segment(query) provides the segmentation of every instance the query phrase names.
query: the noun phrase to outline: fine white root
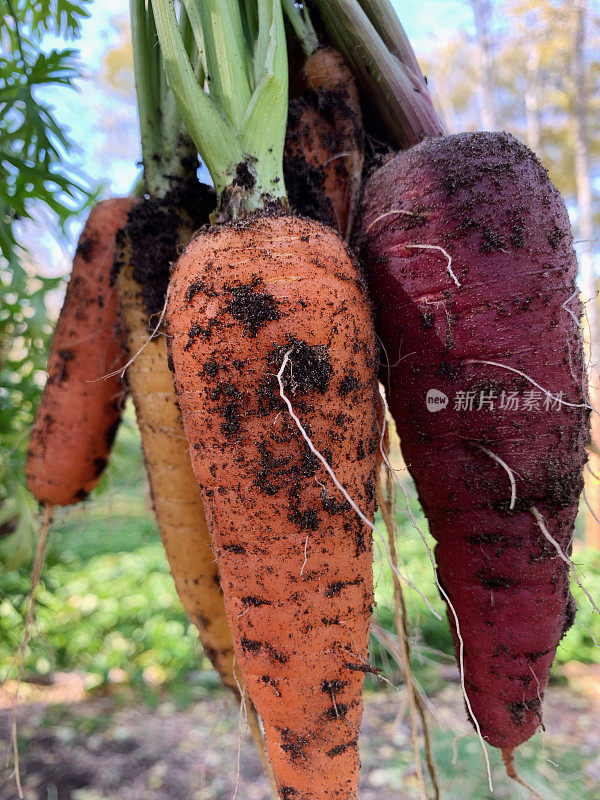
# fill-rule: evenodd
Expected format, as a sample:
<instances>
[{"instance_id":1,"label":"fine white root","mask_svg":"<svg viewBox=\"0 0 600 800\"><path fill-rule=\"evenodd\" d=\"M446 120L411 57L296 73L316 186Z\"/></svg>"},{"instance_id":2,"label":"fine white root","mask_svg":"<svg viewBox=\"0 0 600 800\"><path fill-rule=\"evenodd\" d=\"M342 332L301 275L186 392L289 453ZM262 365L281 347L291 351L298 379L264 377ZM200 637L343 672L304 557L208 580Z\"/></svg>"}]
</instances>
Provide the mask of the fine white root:
<instances>
[{"instance_id":1,"label":"fine white root","mask_svg":"<svg viewBox=\"0 0 600 800\"><path fill-rule=\"evenodd\" d=\"M600 449L597 443L592 440L588 443L587 448L590 454L594 455L600 458ZM585 465L588 470L596 480L600 480L600 477L593 472L589 466L589 462Z\"/></svg>"},{"instance_id":2,"label":"fine white root","mask_svg":"<svg viewBox=\"0 0 600 800\"><path fill-rule=\"evenodd\" d=\"M365 231L365 235L376 224L382 220L390 216L397 215L405 215L415 217L419 217L420 215L410 211L402 209L395 209L384 213L380 215L374 220L369 224Z\"/></svg>"},{"instance_id":3,"label":"fine white root","mask_svg":"<svg viewBox=\"0 0 600 800\"><path fill-rule=\"evenodd\" d=\"M567 306L578 294L580 290L576 289L575 290L572 295L562 304L562 308L570 315L581 332L585 339L585 332L583 327L580 322L575 315Z\"/></svg>"},{"instance_id":4,"label":"fine white root","mask_svg":"<svg viewBox=\"0 0 600 800\"><path fill-rule=\"evenodd\" d=\"M513 511L517 498L516 483L514 473L508 465L501 458L485 447L479 444L477 446L501 466L502 466L507 473L510 481L511 489L511 499L509 508Z\"/></svg>"},{"instance_id":5,"label":"fine white root","mask_svg":"<svg viewBox=\"0 0 600 800\"><path fill-rule=\"evenodd\" d=\"M85 381L89 383L94 383L118 375L122 378L129 367L143 351L146 347L155 337L158 333L163 321L165 315L170 292L170 283L165 296L165 301L157 323L153 331L139 349L123 367L91 381Z\"/></svg>"},{"instance_id":6,"label":"fine white root","mask_svg":"<svg viewBox=\"0 0 600 800\"><path fill-rule=\"evenodd\" d=\"M540 682L534 670L530 664L529 669L533 676L536 683L537 691L537 697L540 703L540 708L543 700L542 696L542 692Z\"/></svg>"},{"instance_id":7,"label":"fine white root","mask_svg":"<svg viewBox=\"0 0 600 800\"><path fill-rule=\"evenodd\" d=\"M584 629L588 634L592 640L595 647L600 648L600 643L595 637L591 629L586 626L582 623L575 619L575 624Z\"/></svg>"},{"instance_id":8,"label":"fine white root","mask_svg":"<svg viewBox=\"0 0 600 800\"><path fill-rule=\"evenodd\" d=\"M398 359L395 363L390 365L390 369L394 368L400 364L405 359L417 354L415 350L412 352L407 354L398 358Z\"/></svg>"},{"instance_id":9,"label":"fine white root","mask_svg":"<svg viewBox=\"0 0 600 800\"><path fill-rule=\"evenodd\" d=\"M564 553L560 545L548 530L543 516L535 506L531 506L531 511L537 522L540 529L545 537L555 548L559 556L567 565L571 571L577 584L586 595L595 611L600 615L600 610L596 604L590 593L583 584L579 577L573 561Z\"/></svg>"},{"instance_id":10,"label":"fine white root","mask_svg":"<svg viewBox=\"0 0 600 800\"><path fill-rule=\"evenodd\" d=\"M457 637L459 641L459 666L461 689L466 706L477 733L483 751L490 791L494 791L489 758L479 723L473 711L466 689L464 659L464 641L462 637L458 615L447 593L439 580L437 568L432 550L424 534L418 526L411 508L408 494L396 471L392 466L388 459L383 446L388 409L387 402L384 396L380 393L381 400L384 407L383 424L383 429L380 436L380 452L384 461L402 490L406 500L406 508L410 516L412 525L419 534L426 548L432 567L436 586L446 602L453 615Z\"/></svg>"},{"instance_id":11,"label":"fine white root","mask_svg":"<svg viewBox=\"0 0 600 800\"><path fill-rule=\"evenodd\" d=\"M338 153L328 158L325 162L325 166L329 165L332 162L341 158L346 158L352 155L351 151L348 151L344 152Z\"/></svg>"},{"instance_id":12,"label":"fine white root","mask_svg":"<svg viewBox=\"0 0 600 800\"><path fill-rule=\"evenodd\" d=\"M448 262L447 265L447 270L450 276L458 288L461 288L461 284L452 269L452 258L446 250L440 246L427 244L413 244L404 246L408 249L423 249L436 250L442 253L446 258Z\"/></svg>"},{"instance_id":13,"label":"fine white root","mask_svg":"<svg viewBox=\"0 0 600 800\"><path fill-rule=\"evenodd\" d=\"M393 578L394 594L394 620L398 638L399 652L407 693L410 725L415 767L420 800L426 800L426 793L421 761L418 737L416 691L411 667L405 604L400 583L394 574ZM397 557L395 543L396 533L394 516L393 518L394 498L389 473L386 477L386 490L384 494L383 471L377 485L377 492L378 502L388 534L389 548L392 561L397 567Z\"/></svg>"},{"instance_id":14,"label":"fine white root","mask_svg":"<svg viewBox=\"0 0 600 800\"><path fill-rule=\"evenodd\" d=\"M389 565L398 578L419 594L437 619L442 619L430 602L420 590L407 578L400 573L392 564L385 537L379 529L369 520L346 490L325 458L315 446L296 414L290 401L285 392L283 382L283 374L294 348L290 348L285 354L281 367L277 375L280 391L280 396L287 406L290 415L306 443L311 451L324 467L331 478L334 484L364 524L374 533L378 536L381 541Z\"/></svg>"},{"instance_id":15,"label":"fine white root","mask_svg":"<svg viewBox=\"0 0 600 800\"><path fill-rule=\"evenodd\" d=\"M304 551L304 561L302 567L300 571L300 575L302 576L308 560L308 554L307 552L309 536L308 533L305 540Z\"/></svg>"},{"instance_id":16,"label":"fine white root","mask_svg":"<svg viewBox=\"0 0 600 800\"><path fill-rule=\"evenodd\" d=\"M241 769L241 747L242 733L244 722L247 722L245 691L245 687L244 685L241 695L238 721L237 754L236 778L232 800L236 800L240 783Z\"/></svg>"},{"instance_id":17,"label":"fine white root","mask_svg":"<svg viewBox=\"0 0 600 800\"><path fill-rule=\"evenodd\" d=\"M496 362L486 360L472 359L467 359L462 363L469 364L481 364L495 366L515 373L523 377L545 394L553 401L569 407L578 408L587 408L597 414L599 413L595 408L588 403L573 403L565 401L561 397L555 396L525 373L511 366Z\"/></svg>"},{"instance_id":18,"label":"fine white root","mask_svg":"<svg viewBox=\"0 0 600 800\"><path fill-rule=\"evenodd\" d=\"M238 742L236 783L232 800L235 800L238 791L240 779L241 747L242 723L245 722L250 732L258 751L260 759L268 779L272 795L272 800L280 800L276 782L266 750L265 742L259 717L251 701L246 694L246 686L241 686L237 676L235 653L233 663L233 674L240 698L240 706L238 726Z\"/></svg>"}]
</instances>

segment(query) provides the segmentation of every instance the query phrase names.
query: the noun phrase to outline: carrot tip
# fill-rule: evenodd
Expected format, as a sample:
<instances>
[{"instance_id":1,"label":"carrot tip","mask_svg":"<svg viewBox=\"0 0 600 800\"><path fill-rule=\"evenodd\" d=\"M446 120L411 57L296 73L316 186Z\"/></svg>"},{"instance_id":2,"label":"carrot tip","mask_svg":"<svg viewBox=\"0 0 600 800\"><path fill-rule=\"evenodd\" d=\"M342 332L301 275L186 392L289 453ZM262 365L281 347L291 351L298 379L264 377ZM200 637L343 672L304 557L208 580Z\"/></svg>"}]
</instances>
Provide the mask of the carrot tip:
<instances>
[{"instance_id":1,"label":"carrot tip","mask_svg":"<svg viewBox=\"0 0 600 800\"><path fill-rule=\"evenodd\" d=\"M512 779L517 780L518 776L514 760L514 748L506 748L502 750L502 755L506 770L508 776Z\"/></svg>"},{"instance_id":2,"label":"carrot tip","mask_svg":"<svg viewBox=\"0 0 600 800\"><path fill-rule=\"evenodd\" d=\"M530 796L539 800L547 800L538 792L520 776L516 768L514 757L515 752L515 748L502 748L502 755L508 777L527 789L530 794Z\"/></svg>"}]
</instances>

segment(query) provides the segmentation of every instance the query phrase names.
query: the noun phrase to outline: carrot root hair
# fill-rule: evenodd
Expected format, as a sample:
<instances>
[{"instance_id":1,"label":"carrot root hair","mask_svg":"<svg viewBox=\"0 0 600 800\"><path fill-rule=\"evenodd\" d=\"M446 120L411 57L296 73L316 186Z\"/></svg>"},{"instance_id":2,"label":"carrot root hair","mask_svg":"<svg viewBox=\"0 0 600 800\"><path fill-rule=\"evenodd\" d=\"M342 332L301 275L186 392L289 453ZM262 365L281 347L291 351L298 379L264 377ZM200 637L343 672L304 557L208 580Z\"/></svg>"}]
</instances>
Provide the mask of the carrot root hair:
<instances>
[{"instance_id":1,"label":"carrot root hair","mask_svg":"<svg viewBox=\"0 0 600 800\"><path fill-rule=\"evenodd\" d=\"M380 434L380 451L381 457L388 469L390 475L401 489L405 497L407 510L411 520L411 524L419 534L426 548L432 566L435 583L448 608L451 612L459 644L458 653L458 663L462 693L469 716L474 726L481 745L484 758L490 791L493 792L493 782L489 758L479 722L474 713L466 688L464 658L464 642L461 632L460 624L456 610L448 594L440 581L433 552L423 532L419 527L412 511L407 491L389 460L385 451L384 444L389 410L385 396L380 391L380 399L384 409L382 430ZM434 609L434 614L439 618L437 613Z\"/></svg>"},{"instance_id":2,"label":"carrot root hair","mask_svg":"<svg viewBox=\"0 0 600 800\"><path fill-rule=\"evenodd\" d=\"M421 763L416 714L420 717L423 735L426 763L432 786L434 800L439 800L440 791L432 749L428 723L421 697L415 683L410 661L410 646L407 611L402 585L394 573L393 577L394 595L394 614L399 646L399 650L407 693L412 742L420 797L426 800L426 792ZM381 472L380 479L377 486L377 499L388 534L390 556L397 569L396 534L396 526L393 511L395 507L395 487L391 473L384 467ZM390 441L386 441L386 451Z\"/></svg>"},{"instance_id":3,"label":"carrot root hair","mask_svg":"<svg viewBox=\"0 0 600 800\"><path fill-rule=\"evenodd\" d=\"M552 544L561 560L565 563L571 572L575 581L579 587L585 594L594 610L600 615L600 609L594 600L592 596L579 577L577 570L573 561L563 550L560 545L550 533L547 526L545 519L536 506L531 506L531 512L536 520L539 528L546 539Z\"/></svg>"}]
</instances>

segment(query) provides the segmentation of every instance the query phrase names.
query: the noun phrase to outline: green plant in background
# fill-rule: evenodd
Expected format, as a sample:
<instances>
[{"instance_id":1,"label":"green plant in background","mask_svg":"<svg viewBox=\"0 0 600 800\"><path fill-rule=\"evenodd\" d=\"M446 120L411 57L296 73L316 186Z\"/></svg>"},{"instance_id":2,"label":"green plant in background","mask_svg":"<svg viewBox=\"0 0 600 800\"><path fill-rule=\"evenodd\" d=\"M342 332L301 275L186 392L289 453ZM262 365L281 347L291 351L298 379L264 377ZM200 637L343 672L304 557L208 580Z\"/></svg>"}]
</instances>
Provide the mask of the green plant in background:
<instances>
[{"instance_id":1,"label":"green plant in background","mask_svg":"<svg viewBox=\"0 0 600 800\"><path fill-rule=\"evenodd\" d=\"M141 684L148 672L166 683L210 663L203 659L195 628L188 620L177 597L155 523L147 502L139 434L133 418L132 409L128 408L116 442L110 468L91 499L76 507L57 510L47 561L38 593L36 618L44 637L32 637L27 655L24 675L77 670L87 673L86 685L92 687L106 684L111 669L124 670L127 682ZM15 660L22 634L21 608L30 588L29 568L24 565L19 569L0 575L0 677L15 677L17 672Z\"/></svg>"},{"instance_id":2,"label":"green plant in background","mask_svg":"<svg viewBox=\"0 0 600 800\"><path fill-rule=\"evenodd\" d=\"M0 0L0 400L0 558L6 568L12 568L30 557L34 535L37 506L24 486L23 467L29 429L40 394L50 328L47 321L46 302L47 293L59 286L61 279L40 277L27 268L27 253L23 238L22 223L49 211L57 230L64 234L67 223L91 201L91 193L71 171L68 158L74 147L46 97L54 91L72 87L82 73L75 49L69 48L44 50L45 34L68 39L77 38L90 0Z\"/></svg>"}]
</instances>

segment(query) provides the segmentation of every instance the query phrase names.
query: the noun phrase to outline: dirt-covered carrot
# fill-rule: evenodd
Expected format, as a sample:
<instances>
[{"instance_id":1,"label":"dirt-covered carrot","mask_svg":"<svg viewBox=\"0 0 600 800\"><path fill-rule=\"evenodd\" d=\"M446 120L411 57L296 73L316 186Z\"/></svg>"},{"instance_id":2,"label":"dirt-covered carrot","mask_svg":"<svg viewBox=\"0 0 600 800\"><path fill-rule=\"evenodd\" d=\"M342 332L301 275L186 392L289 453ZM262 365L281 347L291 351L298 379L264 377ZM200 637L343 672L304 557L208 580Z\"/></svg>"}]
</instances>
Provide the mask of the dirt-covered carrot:
<instances>
[{"instance_id":1,"label":"dirt-covered carrot","mask_svg":"<svg viewBox=\"0 0 600 800\"><path fill-rule=\"evenodd\" d=\"M314 5L320 14L331 43L345 58L358 79L364 110L365 129L373 144L377 141L401 148L413 146L428 136L440 136L443 132L443 126L433 106L426 82L404 31L389 0L314 0Z\"/></svg>"},{"instance_id":2,"label":"dirt-covered carrot","mask_svg":"<svg viewBox=\"0 0 600 800\"><path fill-rule=\"evenodd\" d=\"M167 356L166 340L163 331L148 341L153 320L158 320L163 306L170 263L176 259L179 244L190 240L194 226L181 207L182 191L168 194L162 201L147 199L134 209L124 233L119 254L117 283L125 343L131 360L127 376L140 430L153 503L162 539L178 593L190 618L198 628L204 649L226 685L238 693L233 667L233 644L218 583L218 569L210 545L210 538L199 492L192 470ZM204 216L205 223L214 204L214 195L208 190L187 192L188 199L192 198L196 213Z\"/></svg>"},{"instance_id":3,"label":"dirt-covered carrot","mask_svg":"<svg viewBox=\"0 0 600 800\"><path fill-rule=\"evenodd\" d=\"M192 81L171 3L155 0L157 27L170 81L185 120L217 187L221 222L192 241L174 269L167 308L169 345L184 424L213 539L237 659L250 695L264 723L267 746L281 798L354 799L358 780L358 736L372 599L371 533L338 486L354 498L368 521L374 514L377 437L374 339L369 306L358 270L339 235L321 224L286 215L282 160L287 112L287 65L283 22L279 0L261 3L255 60L248 59L247 41L236 36L224 43L214 36L222 12L214 7L199 31L207 45L211 97ZM228 30L242 29L234 16L228 19Z\"/></svg>"},{"instance_id":4,"label":"dirt-covered carrot","mask_svg":"<svg viewBox=\"0 0 600 800\"><path fill-rule=\"evenodd\" d=\"M105 467L121 416L124 388L118 375L103 379L105 375L120 369L126 361L118 327L118 306L116 292L110 285L110 272L114 258L117 232L126 224L128 213L137 201L133 198L115 198L98 203L92 210L80 238L64 303L53 338L48 365L48 379L36 417L28 451L27 484L39 502L50 505L69 505L84 499L97 484Z\"/></svg>"},{"instance_id":5,"label":"dirt-covered carrot","mask_svg":"<svg viewBox=\"0 0 600 800\"><path fill-rule=\"evenodd\" d=\"M280 396L277 374L289 353L289 362L282 376L284 387L317 449L323 453L348 491L371 516L374 508L376 434L373 346L368 307L353 264L337 236L319 224L282 217L254 219L251 225L229 226L195 239L176 266L169 304L170 347L187 437L210 523L237 654L247 686L264 723L271 762L282 791L294 789L302 797L351 797L358 767L357 738L372 598L370 533L338 492L304 441Z\"/></svg>"},{"instance_id":6,"label":"dirt-covered carrot","mask_svg":"<svg viewBox=\"0 0 600 800\"><path fill-rule=\"evenodd\" d=\"M235 665L233 641L225 610L216 560L198 486L192 468L168 360L165 333L161 328L149 342L150 329L154 330L164 305L170 265L196 228L206 223L214 204L214 193L197 183L171 191L162 200L146 199L133 210L122 236L116 265L119 301L124 338L130 361L127 371L127 380L136 411L153 505L162 541L178 595L188 616L197 628L202 646L224 685L241 701L243 690L243 678ZM268 775L271 771L266 758L260 725L254 708L246 696L244 700L248 723Z\"/></svg>"},{"instance_id":7,"label":"dirt-covered carrot","mask_svg":"<svg viewBox=\"0 0 600 800\"><path fill-rule=\"evenodd\" d=\"M416 484L434 538L440 585L451 606L448 612L464 674L469 710L487 741L504 750L509 764L511 749L528 739L541 724L543 696L557 645L574 620L575 606L569 591L569 568L564 558L570 553L584 466L589 414L575 283L577 266L564 202L535 156L510 135L499 134L464 134L427 141L393 159L373 175L366 186L360 228L363 258L368 270L379 334L389 357L389 404L400 434L403 453ZM388 385L387 369L381 379Z\"/></svg>"},{"instance_id":8,"label":"dirt-covered carrot","mask_svg":"<svg viewBox=\"0 0 600 800\"><path fill-rule=\"evenodd\" d=\"M291 101L284 161L285 177L292 206L298 212L335 226L345 238L350 233L360 191L364 158L364 137L361 108L355 81L349 68L340 54L331 48L321 47L309 54L304 66L305 80L309 90L304 96Z\"/></svg>"},{"instance_id":9,"label":"dirt-covered carrot","mask_svg":"<svg viewBox=\"0 0 600 800\"><path fill-rule=\"evenodd\" d=\"M232 634L227 621L216 561L197 483L192 468L168 360L164 327L156 328L163 315L171 265L197 229L207 224L215 203L214 192L196 180L197 158L193 146L181 129L181 121L173 108L167 113L174 98L167 93L162 109L154 113L144 93L148 76L148 65L140 62L139 51L151 43L155 69L160 69L160 53L148 39L148 20L151 13L143 1L132 6L136 84L141 125L144 174L150 195L132 211L122 237L115 269L125 339L130 358L127 376L136 411L152 498L161 537L179 597L191 621L196 625L203 648L224 683L244 705L249 726L268 776L272 780L258 717L244 689L242 676L235 666Z\"/></svg>"}]
</instances>

